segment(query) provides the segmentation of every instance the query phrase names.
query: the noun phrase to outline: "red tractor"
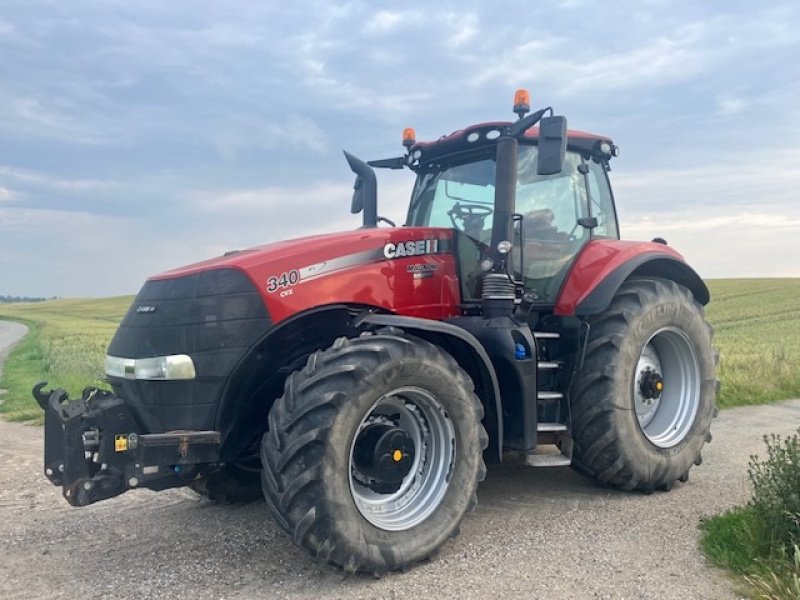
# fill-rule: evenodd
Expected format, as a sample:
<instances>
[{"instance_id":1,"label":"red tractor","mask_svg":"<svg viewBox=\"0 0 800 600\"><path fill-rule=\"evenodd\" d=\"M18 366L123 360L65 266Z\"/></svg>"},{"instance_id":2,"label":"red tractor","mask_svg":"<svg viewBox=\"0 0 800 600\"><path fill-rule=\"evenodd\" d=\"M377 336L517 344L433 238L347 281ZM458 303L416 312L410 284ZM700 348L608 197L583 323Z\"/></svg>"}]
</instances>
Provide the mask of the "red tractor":
<instances>
[{"instance_id":1,"label":"red tractor","mask_svg":"<svg viewBox=\"0 0 800 600\"><path fill-rule=\"evenodd\" d=\"M717 387L712 332L703 315L710 295L702 280L666 242L621 242L608 173L617 148L608 137L567 130L565 118L546 108L530 114L526 91L514 99L518 121L477 124L431 142L416 142L413 130L404 131L404 156L365 163L346 153L356 179L352 210L363 213L363 227L353 231L266 244L160 274L146 281L109 346L105 367L111 391L88 388L74 401L62 390L47 391L38 383L33 394L45 411L45 474L71 505L82 506L140 487L156 490L187 485L215 500L241 500L264 495L280 527L312 556L350 571L377 573L403 568L429 556L458 531L460 522L476 505L476 490L488 463L514 459L535 467L567 465L605 485L648 493L686 480L710 434ZM378 227L375 168L411 169L417 175L405 226Z\"/></svg>"}]
</instances>

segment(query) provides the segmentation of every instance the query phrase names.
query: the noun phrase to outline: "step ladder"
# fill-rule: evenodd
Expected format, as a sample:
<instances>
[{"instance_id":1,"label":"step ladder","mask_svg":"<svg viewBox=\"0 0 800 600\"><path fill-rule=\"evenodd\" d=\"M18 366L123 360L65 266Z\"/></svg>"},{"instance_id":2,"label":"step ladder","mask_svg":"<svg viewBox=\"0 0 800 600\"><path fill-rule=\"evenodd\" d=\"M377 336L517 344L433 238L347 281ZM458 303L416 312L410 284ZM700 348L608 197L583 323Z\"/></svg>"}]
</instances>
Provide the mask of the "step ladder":
<instances>
[{"instance_id":1,"label":"step ladder","mask_svg":"<svg viewBox=\"0 0 800 600\"><path fill-rule=\"evenodd\" d=\"M527 465L535 467L546 467L567 466L571 464L572 448L572 440L568 423L537 419L537 429L538 437L536 450L525 455L525 461ZM561 361L544 359L540 357L537 363L538 376L536 381L541 381L561 369L563 365ZM552 403L561 403L560 408L565 409L563 405L565 399L562 392L554 390L541 390L537 392L538 409ZM559 340L560 334L556 332L535 332L533 334L537 342L537 350L549 340ZM568 414L566 410L559 410L559 414ZM536 411L540 414L544 411Z\"/></svg>"}]
</instances>

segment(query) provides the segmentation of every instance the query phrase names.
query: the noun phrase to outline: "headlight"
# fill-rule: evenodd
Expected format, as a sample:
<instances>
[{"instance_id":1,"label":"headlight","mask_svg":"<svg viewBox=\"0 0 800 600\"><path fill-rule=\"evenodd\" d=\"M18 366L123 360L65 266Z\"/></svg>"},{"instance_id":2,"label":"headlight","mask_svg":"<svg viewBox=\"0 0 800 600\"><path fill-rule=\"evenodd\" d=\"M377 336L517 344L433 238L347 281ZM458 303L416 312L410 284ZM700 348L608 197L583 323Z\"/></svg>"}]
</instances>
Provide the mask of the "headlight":
<instances>
[{"instance_id":1,"label":"headlight","mask_svg":"<svg viewBox=\"0 0 800 600\"><path fill-rule=\"evenodd\" d=\"M120 378L148 380L180 380L193 379L197 376L191 356L183 355L174 355L158 357L134 359L105 355L105 371L107 375Z\"/></svg>"}]
</instances>

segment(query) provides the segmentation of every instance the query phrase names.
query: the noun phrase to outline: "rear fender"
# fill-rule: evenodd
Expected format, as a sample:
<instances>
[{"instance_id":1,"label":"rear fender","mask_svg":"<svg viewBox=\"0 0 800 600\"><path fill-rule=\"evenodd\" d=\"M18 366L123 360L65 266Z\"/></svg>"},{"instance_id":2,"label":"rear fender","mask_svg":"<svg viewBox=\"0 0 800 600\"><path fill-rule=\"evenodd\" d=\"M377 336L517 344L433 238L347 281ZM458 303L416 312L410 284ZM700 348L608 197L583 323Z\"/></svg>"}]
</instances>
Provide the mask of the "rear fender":
<instances>
[{"instance_id":1,"label":"rear fender","mask_svg":"<svg viewBox=\"0 0 800 600\"><path fill-rule=\"evenodd\" d=\"M577 258L559 294L554 313L560 316L586 316L601 313L608 307L622 283L632 277L650 276L671 280L689 289L698 303L706 305L710 298L709 291L702 279L684 260L678 252L663 244L642 242L622 242L614 240L598 240L589 243Z\"/></svg>"},{"instance_id":2,"label":"rear fender","mask_svg":"<svg viewBox=\"0 0 800 600\"><path fill-rule=\"evenodd\" d=\"M484 418L483 422L489 436L486 458L495 462L502 460L503 438L503 413L501 407L500 391L496 374L490 358L477 338L465 329L445 322L418 318L386 314L371 314L358 321L359 326L367 325L387 327L396 327L441 347L452 356L471 377L475 386L475 390L484 408Z\"/></svg>"}]
</instances>

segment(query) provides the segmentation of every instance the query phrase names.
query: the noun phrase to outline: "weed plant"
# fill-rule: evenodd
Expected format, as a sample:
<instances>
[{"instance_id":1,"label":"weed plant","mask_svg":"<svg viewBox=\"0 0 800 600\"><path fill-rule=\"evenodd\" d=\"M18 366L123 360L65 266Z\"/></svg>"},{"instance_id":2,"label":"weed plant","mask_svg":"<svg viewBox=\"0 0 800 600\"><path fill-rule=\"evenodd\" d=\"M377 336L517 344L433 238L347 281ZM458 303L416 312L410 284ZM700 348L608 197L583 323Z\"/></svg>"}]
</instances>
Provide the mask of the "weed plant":
<instances>
[{"instance_id":1,"label":"weed plant","mask_svg":"<svg viewBox=\"0 0 800 600\"><path fill-rule=\"evenodd\" d=\"M706 521L702 526L705 531L702 547L713 561L744 576L756 597L768 600L800 600L800 428L797 433L783 440L778 436L765 436L767 450L766 458L762 460L755 456L751 457L748 473L754 494L748 504Z\"/></svg>"},{"instance_id":2,"label":"weed plant","mask_svg":"<svg viewBox=\"0 0 800 600\"><path fill-rule=\"evenodd\" d=\"M757 519L764 527L764 541L769 543L770 550L782 557L793 551L794 547L800 543L800 428L798 433L782 441L779 436L774 435L764 438L767 446L767 457L763 461L754 456L750 459L749 477L754 490L753 497L749 504Z\"/></svg>"}]
</instances>

